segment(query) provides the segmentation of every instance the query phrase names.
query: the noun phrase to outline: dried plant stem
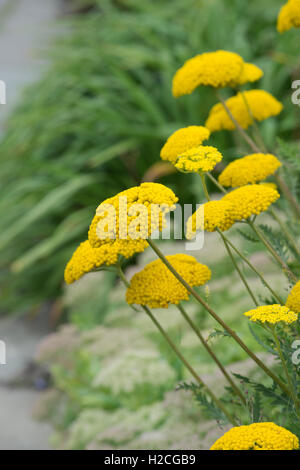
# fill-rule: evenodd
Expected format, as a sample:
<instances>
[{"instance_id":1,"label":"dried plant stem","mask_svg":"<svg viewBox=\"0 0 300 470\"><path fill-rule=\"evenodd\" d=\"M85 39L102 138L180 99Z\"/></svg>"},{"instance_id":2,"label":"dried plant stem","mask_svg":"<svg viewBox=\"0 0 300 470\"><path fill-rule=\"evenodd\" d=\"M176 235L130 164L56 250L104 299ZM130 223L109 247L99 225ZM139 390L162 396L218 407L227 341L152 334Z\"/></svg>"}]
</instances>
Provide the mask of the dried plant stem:
<instances>
[{"instance_id":1,"label":"dried plant stem","mask_svg":"<svg viewBox=\"0 0 300 470\"><path fill-rule=\"evenodd\" d=\"M181 353L175 344L166 331L155 317L151 311L147 306L141 306L144 311L151 320L162 335L178 358L182 363L186 367L197 382L206 392L219 409L221 410L228 420L233 426L237 426L238 424L233 416L229 413L224 405L215 395L212 391L203 381L190 364ZM117 271L121 279L126 287L130 285L120 265L117 266Z\"/></svg>"},{"instance_id":2,"label":"dried plant stem","mask_svg":"<svg viewBox=\"0 0 300 470\"><path fill-rule=\"evenodd\" d=\"M182 304L178 304L177 307L180 312L186 321L190 326L193 330L208 353L217 365L224 376L233 390L240 399L245 406L246 404L246 400L241 392L223 366L207 342L202 335L199 329L195 324L187 313Z\"/></svg>"}]
</instances>

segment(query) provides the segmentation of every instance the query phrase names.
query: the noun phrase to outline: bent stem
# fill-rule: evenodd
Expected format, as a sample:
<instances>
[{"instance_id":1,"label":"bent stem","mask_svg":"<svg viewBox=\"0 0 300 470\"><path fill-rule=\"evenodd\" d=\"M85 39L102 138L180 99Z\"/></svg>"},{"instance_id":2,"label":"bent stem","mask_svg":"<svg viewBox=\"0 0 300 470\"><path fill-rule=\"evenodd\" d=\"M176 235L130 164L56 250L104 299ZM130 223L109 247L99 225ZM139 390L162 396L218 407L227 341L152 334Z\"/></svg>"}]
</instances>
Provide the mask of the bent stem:
<instances>
[{"instance_id":1,"label":"bent stem","mask_svg":"<svg viewBox=\"0 0 300 470\"><path fill-rule=\"evenodd\" d=\"M203 381L190 364L181 353L166 331L164 329L147 306L140 305L144 311L154 324L160 332L171 348L178 358L189 371L194 378L201 387L205 390L212 400L216 405L223 413L227 418L230 423L234 426L238 426L238 424L232 415L228 412L226 408L223 404L215 395L212 391ZM117 270L120 277L126 287L129 287L130 285L119 263L117 266Z\"/></svg>"},{"instance_id":2,"label":"bent stem","mask_svg":"<svg viewBox=\"0 0 300 470\"><path fill-rule=\"evenodd\" d=\"M295 406L295 410L297 414L298 418L300 418L300 413L299 402L296 394L294 388L288 369L285 358L284 357L280 343L280 342L276 333L275 328L274 326L269 325L269 331L271 331L271 333L274 339L277 349L286 377L288 383L290 388L292 398Z\"/></svg>"},{"instance_id":3,"label":"bent stem","mask_svg":"<svg viewBox=\"0 0 300 470\"><path fill-rule=\"evenodd\" d=\"M246 401L243 395L223 366L213 351L205 340L200 331L189 316L183 306L180 303L176 306L186 321L188 323L195 333L208 353L212 358L217 365L229 384L236 394L241 400L244 405L246 405Z\"/></svg>"},{"instance_id":4,"label":"bent stem","mask_svg":"<svg viewBox=\"0 0 300 470\"><path fill-rule=\"evenodd\" d=\"M272 246L265 237L257 226L249 219L247 219L247 222L261 241L273 257L281 267L283 271L289 279L296 283L297 279L297 278L287 265L277 253Z\"/></svg>"},{"instance_id":5,"label":"bent stem","mask_svg":"<svg viewBox=\"0 0 300 470\"><path fill-rule=\"evenodd\" d=\"M287 228L285 224L281 219L276 211L271 207L269 208L270 212L280 227L282 231L286 237L295 252L300 259L300 251L293 237Z\"/></svg>"},{"instance_id":6,"label":"bent stem","mask_svg":"<svg viewBox=\"0 0 300 470\"><path fill-rule=\"evenodd\" d=\"M161 251L151 239L146 239L149 245L161 260L172 273L176 278L187 290L195 299L198 303L202 305L207 311L224 329L239 345L247 354L268 376L272 378L273 381L277 383L284 393L291 397L291 393L285 383L275 374L252 352L235 332L235 331L230 328L199 295L182 277L173 267L166 258Z\"/></svg>"},{"instance_id":7,"label":"bent stem","mask_svg":"<svg viewBox=\"0 0 300 470\"><path fill-rule=\"evenodd\" d=\"M258 306L259 305L256 299L254 294L251 289L245 277L239 267L232 253L230 248L225 239L221 231L219 231L219 235L220 234L225 247L234 267L236 270L241 280L253 301L256 306ZM208 201L210 201L210 197L208 191L208 190L205 179L205 174L201 173L200 173L202 184L203 190L206 197Z\"/></svg>"}]
</instances>

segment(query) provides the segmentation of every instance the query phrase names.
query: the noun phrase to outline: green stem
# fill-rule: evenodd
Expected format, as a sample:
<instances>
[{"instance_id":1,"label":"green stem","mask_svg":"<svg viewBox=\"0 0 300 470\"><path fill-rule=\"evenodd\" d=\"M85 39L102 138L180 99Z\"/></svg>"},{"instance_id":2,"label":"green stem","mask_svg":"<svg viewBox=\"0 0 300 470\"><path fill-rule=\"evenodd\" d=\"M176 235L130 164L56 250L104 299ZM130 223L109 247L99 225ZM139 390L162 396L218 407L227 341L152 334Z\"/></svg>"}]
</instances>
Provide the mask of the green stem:
<instances>
[{"instance_id":1,"label":"green stem","mask_svg":"<svg viewBox=\"0 0 300 470\"><path fill-rule=\"evenodd\" d=\"M227 242L222 232L220 231L219 233L222 239L229 256L230 256L232 262L239 275L247 290L253 301L256 306L259 306L259 302L257 300L248 283L244 275L240 269L235 259Z\"/></svg>"},{"instance_id":2,"label":"green stem","mask_svg":"<svg viewBox=\"0 0 300 470\"><path fill-rule=\"evenodd\" d=\"M298 417L300 418L300 413L299 402L296 394L295 393L294 387L291 379L285 359L281 348L280 342L277 335L274 327L270 325L269 328L275 341L278 353L283 366L287 381L289 385L291 393L294 403L296 412Z\"/></svg>"},{"instance_id":3,"label":"green stem","mask_svg":"<svg viewBox=\"0 0 300 470\"><path fill-rule=\"evenodd\" d=\"M246 405L246 401L243 395L223 366L213 351L205 340L200 331L189 316L184 308L181 304L178 304L177 307L186 321L190 326L193 330L208 353L212 358L217 365L229 384L236 394L241 400L244 405Z\"/></svg>"},{"instance_id":4,"label":"green stem","mask_svg":"<svg viewBox=\"0 0 300 470\"><path fill-rule=\"evenodd\" d=\"M211 173L208 172L206 173L209 178L219 189L223 194L227 194L227 192L223 186L217 181Z\"/></svg>"},{"instance_id":5,"label":"green stem","mask_svg":"<svg viewBox=\"0 0 300 470\"><path fill-rule=\"evenodd\" d=\"M238 426L238 424L235 420L233 416L229 413L223 404L215 395L212 391L203 381L190 364L181 353L166 331L164 329L147 306L140 305L142 308L160 332L171 348L176 355L183 364L186 367L197 382L207 393L215 403L220 410L222 411L229 421L233 426ZM126 287L129 287L130 285L120 265L118 265L117 268L121 279Z\"/></svg>"},{"instance_id":6,"label":"green stem","mask_svg":"<svg viewBox=\"0 0 300 470\"><path fill-rule=\"evenodd\" d=\"M258 228L251 220L247 219L247 222L261 241L273 257L281 267L283 271L287 276L290 279L295 282L297 281L297 278L287 265L281 258L274 249L262 233Z\"/></svg>"},{"instance_id":7,"label":"green stem","mask_svg":"<svg viewBox=\"0 0 300 470\"><path fill-rule=\"evenodd\" d=\"M146 239L149 245L161 260L172 273L176 278L187 290L195 299L200 304L204 307L207 311L224 329L239 345L247 354L268 376L272 378L284 392L285 393L290 396L290 392L287 386L282 382L280 378L275 374L253 353L240 338L214 311L200 296L182 277L173 267L153 241L150 239Z\"/></svg>"},{"instance_id":8,"label":"green stem","mask_svg":"<svg viewBox=\"0 0 300 470\"><path fill-rule=\"evenodd\" d=\"M255 267L247 258L224 234L224 233L217 229L218 232L221 233L231 247L241 258L248 265L251 270L253 270L261 280L265 287L267 287L273 296L278 302L279 304L284 305L284 302L272 288L269 284L265 279L262 273L259 272Z\"/></svg>"},{"instance_id":9,"label":"green stem","mask_svg":"<svg viewBox=\"0 0 300 470\"><path fill-rule=\"evenodd\" d=\"M270 212L280 227L282 231L285 235L290 244L293 248L298 257L300 258L300 251L293 237L289 231L288 230L285 223L283 222L276 211L271 207L269 208Z\"/></svg>"}]
</instances>

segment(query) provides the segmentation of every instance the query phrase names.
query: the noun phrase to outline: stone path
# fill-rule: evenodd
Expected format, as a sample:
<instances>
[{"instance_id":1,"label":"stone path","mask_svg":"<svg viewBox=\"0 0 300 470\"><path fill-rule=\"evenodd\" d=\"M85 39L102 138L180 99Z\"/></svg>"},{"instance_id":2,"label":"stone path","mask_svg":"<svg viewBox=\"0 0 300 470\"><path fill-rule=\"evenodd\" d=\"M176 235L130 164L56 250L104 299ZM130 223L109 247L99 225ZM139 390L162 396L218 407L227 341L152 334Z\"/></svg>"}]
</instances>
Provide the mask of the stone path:
<instances>
[{"instance_id":1,"label":"stone path","mask_svg":"<svg viewBox=\"0 0 300 470\"><path fill-rule=\"evenodd\" d=\"M0 339L6 343L6 365L0 365L0 449L21 449L34 450L50 448L48 443L51 430L47 425L37 423L32 417L32 409L39 393L28 383L18 387L8 386L7 382L19 377L24 368L29 364L37 344L41 337L47 333L47 322L42 319L28 319L11 317L0 319ZM0 133L2 133L5 120L19 98L24 86L35 80L46 66L46 62L40 58L44 56L42 50L57 28L55 20L59 12L60 0L0 0L0 79L6 83L6 105L0 105Z\"/></svg>"}]
</instances>

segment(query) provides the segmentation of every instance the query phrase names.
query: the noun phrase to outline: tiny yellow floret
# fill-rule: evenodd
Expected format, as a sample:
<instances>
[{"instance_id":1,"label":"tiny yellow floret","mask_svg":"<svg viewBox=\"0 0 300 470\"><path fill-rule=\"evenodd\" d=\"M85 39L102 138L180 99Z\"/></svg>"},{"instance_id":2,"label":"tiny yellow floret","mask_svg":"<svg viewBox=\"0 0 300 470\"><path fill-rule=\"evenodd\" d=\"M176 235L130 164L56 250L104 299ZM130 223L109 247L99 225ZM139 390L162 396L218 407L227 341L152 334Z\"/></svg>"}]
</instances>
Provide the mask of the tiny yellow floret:
<instances>
[{"instance_id":1,"label":"tiny yellow floret","mask_svg":"<svg viewBox=\"0 0 300 470\"><path fill-rule=\"evenodd\" d=\"M271 422L264 422L260 423L255 423L232 428L214 443L210 450L295 450L299 449L299 441L296 435L295 435L286 429Z\"/></svg>"},{"instance_id":2,"label":"tiny yellow floret","mask_svg":"<svg viewBox=\"0 0 300 470\"><path fill-rule=\"evenodd\" d=\"M226 105L235 119L243 129L246 129L253 124L253 119L260 122L270 117L278 115L283 110L283 105L274 97L269 93L263 90L254 89L240 93L226 100ZM208 117L204 125L212 132L223 130L235 130L235 125L227 113L222 103L218 103L211 108Z\"/></svg>"},{"instance_id":3,"label":"tiny yellow floret","mask_svg":"<svg viewBox=\"0 0 300 470\"><path fill-rule=\"evenodd\" d=\"M289 0L281 9L278 16L277 23L277 29L280 34L287 31L294 27L299 29L300 25L300 0Z\"/></svg>"},{"instance_id":4,"label":"tiny yellow floret","mask_svg":"<svg viewBox=\"0 0 300 470\"><path fill-rule=\"evenodd\" d=\"M282 322L287 323L285 324L290 324L298 320L298 314L291 310L287 307L279 304L272 304L274 305L260 306L243 314L248 317L249 317L251 321L256 322L275 324Z\"/></svg>"},{"instance_id":5,"label":"tiny yellow floret","mask_svg":"<svg viewBox=\"0 0 300 470\"><path fill-rule=\"evenodd\" d=\"M128 304L135 304L147 306L151 308L168 308L170 304L178 304L180 301L189 299L189 294L185 287L180 283L159 258L145 266L143 270L133 276L126 293L126 299ZM171 255L166 257L169 262L190 286L199 286L205 284L211 277L211 270L205 265L201 264L192 256L184 254Z\"/></svg>"},{"instance_id":6,"label":"tiny yellow floret","mask_svg":"<svg viewBox=\"0 0 300 470\"><path fill-rule=\"evenodd\" d=\"M228 187L238 187L259 182L264 180L269 176L274 174L281 165L280 161L275 156L271 154L255 153L236 160L230 163L219 176L218 180L221 185Z\"/></svg>"},{"instance_id":7,"label":"tiny yellow floret","mask_svg":"<svg viewBox=\"0 0 300 470\"><path fill-rule=\"evenodd\" d=\"M298 281L291 290L286 302L286 306L292 310L298 313L300 313L300 281Z\"/></svg>"},{"instance_id":8,"label":"tiny yellow floret","mask_svg":"<svg viewBox=\"0 0 300 470\"><path fill-rule=\"evenodd\" d=\"M160 155L161 159L164 160L169 161L174 164L176 163L178 155L179 155L194 147L201 145L204 141L208 139L210 135L210 131L206 127L202 126L190 126L183 128L181 128L176 131L169 137L164 145L161 150Z\"/></svg>"},{"instance_id":9,"label":"tiny yellow floret","mask_svg":"<svg viewBox=\"0 0 300 470\"><path fill-rule=\"evenodd\" d=\"M209 146L199 146L190 149L183 153L179 154L177 162L175 166L178 170L186 173L191 172L207 172L213 170L217 163L218 163L223 159L222 155L215 147Z\"/></svg>"}]
</instances>

